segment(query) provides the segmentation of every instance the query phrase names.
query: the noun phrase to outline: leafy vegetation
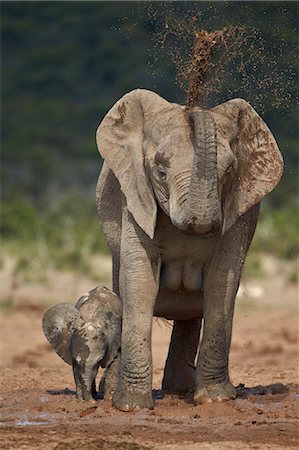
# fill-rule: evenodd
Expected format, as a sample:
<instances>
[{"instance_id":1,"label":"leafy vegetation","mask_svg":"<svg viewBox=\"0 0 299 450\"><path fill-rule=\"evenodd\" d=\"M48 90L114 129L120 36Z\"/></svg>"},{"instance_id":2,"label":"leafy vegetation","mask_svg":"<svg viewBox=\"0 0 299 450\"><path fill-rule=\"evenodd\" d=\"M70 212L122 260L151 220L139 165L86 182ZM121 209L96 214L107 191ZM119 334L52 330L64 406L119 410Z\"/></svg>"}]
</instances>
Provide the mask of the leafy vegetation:
<instances>
[{"instance_id":1,"label":"leafy vegetation","mask_svg":"<svg viewBox=\"0 0 299 450\"><path fill-rule=\"evenodd\" d=\"M232 24L255 29L255 41L246 41L246 77L236 69L241 60L231 62L227 78L206 102L209 106L236 96L246 98L261 113L276 137L285 159L285 173L279 186L266 200L254 244L254 250L272 252L284 258L293 258L298 252L297 213L297 163L295 103L296 85L296 3L290 2L19 2L2 1L2 134L1 139L2 163L1 235L10 250L23 253L19 270L23 270L27 263L32 266L32 255L38 255L39 264L86 269L89 256L98 251L107 252L97 221L94 200L95 185L102 162L97 152L95 142L95 129L111 105L124 93L137 87L154 90L171 101L182 102L186 100L184 86L176 80L176 71L172 56L173 46L181 48L183 57L191 52L190 42L184 39L184 33L178 33L174 40L174 29L194 25L210 30Z\"/></svg>"}]
</instances>

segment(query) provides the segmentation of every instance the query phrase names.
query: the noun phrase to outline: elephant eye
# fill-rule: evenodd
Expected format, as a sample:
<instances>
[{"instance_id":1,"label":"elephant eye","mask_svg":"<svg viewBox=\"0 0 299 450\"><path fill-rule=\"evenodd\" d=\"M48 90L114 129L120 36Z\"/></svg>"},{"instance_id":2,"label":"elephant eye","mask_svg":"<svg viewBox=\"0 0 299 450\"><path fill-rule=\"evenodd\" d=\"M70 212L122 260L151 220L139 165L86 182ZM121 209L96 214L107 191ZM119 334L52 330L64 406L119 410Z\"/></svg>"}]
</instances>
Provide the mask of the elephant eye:
<instances>
[{"instance_id":1,"label":"elephant eye","mask_svg":"<svg viewBox=\"0 0 299 450\"><path fill-rule=\"evenodd\" d=\"M225 173L225 175L229 175L232 171L233 167L232 163L226 170Z\"/></svg>"},{"instance_id":2,"label":"elephant eye","mask_svg":"<svg viewBox=\"0 0 299 450\"><path fill-rule=\"evenodd\" d=\"M157 167L157 172L158 176L161 180L165 180L167 175L166 174L165 170L160 166Z\"/></svg>"}]
</instances>

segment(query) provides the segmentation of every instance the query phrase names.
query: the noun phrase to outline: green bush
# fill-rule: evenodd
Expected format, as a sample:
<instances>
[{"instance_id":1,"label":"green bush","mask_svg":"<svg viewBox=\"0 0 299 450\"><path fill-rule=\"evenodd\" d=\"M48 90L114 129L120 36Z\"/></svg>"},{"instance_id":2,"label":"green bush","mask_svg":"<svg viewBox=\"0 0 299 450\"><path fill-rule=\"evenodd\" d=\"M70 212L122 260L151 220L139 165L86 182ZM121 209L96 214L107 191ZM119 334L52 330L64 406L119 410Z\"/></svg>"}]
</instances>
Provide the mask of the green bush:
<instances>
[{"instance_id":1,"label":"green bush","mask_svg":"<svg viewBox=\"0 0 299 450\"><path fill-rule=\"evenodd\" d=\"M84 272L89 270L90 257L96 253L109 254L98 220L94 200L82 198L78 195L69 194L59 200L54 207L39 211L32 207L31 203L23 199L11 202L3 202L2 208L1 233L4 245L18 256L17 272L33 271L51 266L58 269L67 268Z\"/></svg>"},{"instance_id":2,"label":"green bush","mask_svg":"<svg viewBox=\"0 0 299 450\"><path fill-rule=\"evenodd\" d=\"M1 210L0 231L2 238L17 240L30 239L37 233L39 218L36 209L32 203L21 198L19 199L13 198L9 201L3 201L1 204Z\"/></svg>"},{"instance_id":3,"label":"green bush","mask_svg":"<svg viewBox=\"0 0 299 450\"><path fill-rule=\"evenodd\" d=\"M252 251L270 253L275 255L280 258L291 259L295 259L299 254L298 214L295 205L293 208L290 204L286 204L286 206L282 208L269 210L266 208L262 210L255 235L252 245Z\"/></svg>"}]
</instances>

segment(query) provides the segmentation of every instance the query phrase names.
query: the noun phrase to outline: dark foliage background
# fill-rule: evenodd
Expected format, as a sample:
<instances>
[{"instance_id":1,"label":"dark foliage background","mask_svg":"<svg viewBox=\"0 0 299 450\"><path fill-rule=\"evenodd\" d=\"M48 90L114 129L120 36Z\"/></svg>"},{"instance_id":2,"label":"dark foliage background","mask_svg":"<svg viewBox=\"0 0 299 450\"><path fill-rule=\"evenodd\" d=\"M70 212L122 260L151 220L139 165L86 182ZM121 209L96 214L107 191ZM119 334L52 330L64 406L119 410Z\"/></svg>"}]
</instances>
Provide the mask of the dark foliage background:
<instances>
[{"instance_id":1,"label":"dark foliage background","mask_svg":"<svg viewBox=\"0 0 299 450\"><path fill-rule=\"evenodd\" d=\"M86 258L92 252L105 249L98 227L94 202L94 191L101 163L95 144L95 130L108 109L126 92L137 87L154 90L169 101L184 102L187 94L176 78L176 69L172 59L174 47L181 46L182 58L191 52L190 41L185 40L179 24L194 26L192 18L196 17L196 24L209 31L231 24L255 29L255 37L244 47L246 78L246 83L234 65L241 60L230 63L228 74L220 88L205 100L208 107L237 96L248 99L263 117L277 139L285 160L285 172L279 187L265 200L255 248L276 253L282 257L294 257L299 247L297 233L297 205L298 123L295 115L297 71L297 2L87 2L2 2L1 3L1 67L2 121L1 126L2 172L1 233L8 245L38 251L42 242L56 265L70 264L76 267L82 259L82 250ZM166 37L166 44L162 49L161 40L167 31L180 31L174 40L170 32Z\"/></svg>"}]
</instances>

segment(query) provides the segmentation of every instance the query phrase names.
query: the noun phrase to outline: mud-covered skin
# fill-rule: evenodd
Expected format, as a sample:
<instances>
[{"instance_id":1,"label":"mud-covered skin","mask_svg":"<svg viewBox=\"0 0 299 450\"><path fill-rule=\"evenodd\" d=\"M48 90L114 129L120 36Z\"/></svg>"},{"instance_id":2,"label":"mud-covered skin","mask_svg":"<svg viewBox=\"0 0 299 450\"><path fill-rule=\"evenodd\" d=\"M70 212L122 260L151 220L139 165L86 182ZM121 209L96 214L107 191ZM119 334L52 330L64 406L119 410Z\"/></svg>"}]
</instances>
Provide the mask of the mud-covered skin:
<instances>
[{"instance_id":1,"label":"mud-covered skin","mask_svg":"<svg viewBox=\"0 0 299 450\"><path fill-rule=\"evenodd\" d=\"M110 377L106 374L107 383L105 387L104 379L100 386L110 397L115 388L117 376L121 334L121 324L122 306L118 296L103 286L99 286L80 298L75 307L67 304L59 304L49 309L45 314L43 320L43 328L46 336L56 352L68 363L72 365L77 398L81 400L91 401L97 399L95 380L99 366L107 369L112 368Z\"/></svg>"},{"instance_id":2,"label":"mud-covered skin","mask_svg":"<svg viewBox=\"0 0 299 450\"><path fill-rule=\"evenodd\" d=\"M97 186L97 204L100 221L113 258L113 290L119 294L123 303L123 321L119 383L113 399L116 408L123 410L152 406L151 390L152 382L151 333L153 314L175 320L198 321L198 328L203 317L204 323L194 384L194 354L198 344L199 333L190 333L187 327L175 326L164 375L164 384L168 391L193 390L195 385L195 401L206 396L213 400L231 398L235 395L229 384L228 363L234 304L243 265L256 225L260 202L279 182L283 168L282 158L272 133L251 105L242 99L234 99L208 110L193 105L186 107L170 103L150 91L138 89L123 96L109 111L97 130L97 142L100 154L105 160Z\"/></svg>"},{"instance_id":3,"label":"mud-covered skin","mask_svg":"<svg viewBox=\"0 0 299 450\"><path fill-rule=\"evenodd\" d=\"M71 338L71 343L70 348L72 359L73 372L76 388L77 398L81 400L89 400L96 399L97 397L95 386L95 379L99 367L104 365L105 352L107 345L105 334L101 331L101 327L96 326L91 322L86 322L84 326L77 330L75 330Z\"/></svg>"}]
</instances>

